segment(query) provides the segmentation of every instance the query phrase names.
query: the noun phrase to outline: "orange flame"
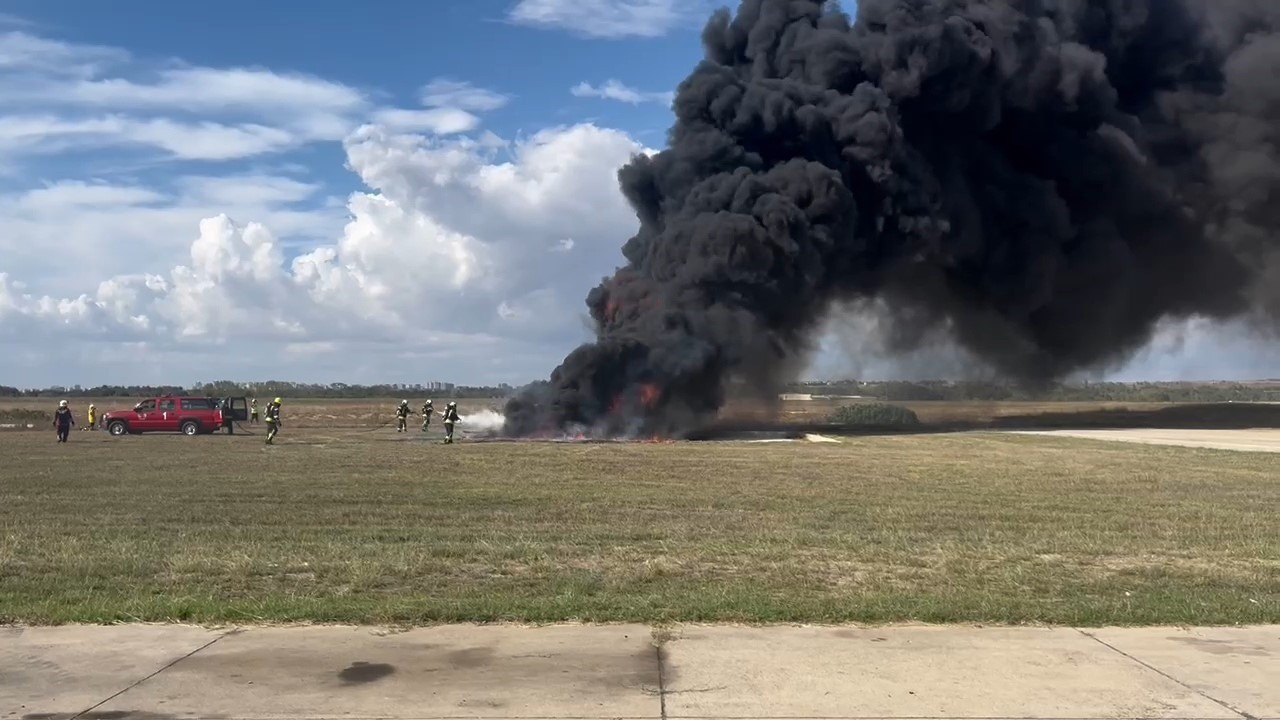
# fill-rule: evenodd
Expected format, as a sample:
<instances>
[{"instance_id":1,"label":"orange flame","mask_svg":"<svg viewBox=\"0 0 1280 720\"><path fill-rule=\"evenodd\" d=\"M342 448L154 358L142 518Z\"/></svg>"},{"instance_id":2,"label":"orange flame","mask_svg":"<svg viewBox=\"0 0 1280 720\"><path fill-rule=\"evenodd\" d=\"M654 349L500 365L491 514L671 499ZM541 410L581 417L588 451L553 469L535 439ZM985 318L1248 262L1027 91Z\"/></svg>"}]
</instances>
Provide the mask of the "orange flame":
<instances>
[{"instance_id":1,"label":"orange flame","mask_svg":"<svg viewBox=\"0 0 1280 720\"><path fill-rule=\"evenodd\" d=\"M657 385L650 383L646 383L641 386L640 391L640 399L642 404L645 408L652 409L660 399L662 394L661 390Z\"/></svg>"}]
</instances>

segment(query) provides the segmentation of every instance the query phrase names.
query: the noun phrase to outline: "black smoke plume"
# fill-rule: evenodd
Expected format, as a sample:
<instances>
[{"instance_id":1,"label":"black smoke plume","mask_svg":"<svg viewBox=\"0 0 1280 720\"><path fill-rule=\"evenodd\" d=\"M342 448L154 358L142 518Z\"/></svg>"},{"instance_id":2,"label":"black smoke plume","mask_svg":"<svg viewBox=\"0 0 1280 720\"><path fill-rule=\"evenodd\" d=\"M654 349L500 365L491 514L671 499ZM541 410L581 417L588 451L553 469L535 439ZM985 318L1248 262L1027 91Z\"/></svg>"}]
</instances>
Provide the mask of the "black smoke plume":
<instances>
[{"instance_id":1,"label":"black smoke plume","mask_svg":"<svg viewBox=\"0 0 1280 720\"><path fill-rule=\"evenodd\" d=\"M528 387L507 406L507 433L676 434L716 412L731 381L769 393L785 380L833 303L876 298L888 306L903 342L941 328L1005 377L1036 383L1120 362L1147 342L1163 318L1248 318L1273 331L1280 301L1277 230L1280 190L1280 3L1275 0L861 0L855 19L818 0L744 0L735 16L721 9L703 30L705 58L678 88L667 150L634 159L618 173L641 227L622 249L628 263L588 295L598 339L573 351L547 381Z\"/></svg>"}]
</instances>

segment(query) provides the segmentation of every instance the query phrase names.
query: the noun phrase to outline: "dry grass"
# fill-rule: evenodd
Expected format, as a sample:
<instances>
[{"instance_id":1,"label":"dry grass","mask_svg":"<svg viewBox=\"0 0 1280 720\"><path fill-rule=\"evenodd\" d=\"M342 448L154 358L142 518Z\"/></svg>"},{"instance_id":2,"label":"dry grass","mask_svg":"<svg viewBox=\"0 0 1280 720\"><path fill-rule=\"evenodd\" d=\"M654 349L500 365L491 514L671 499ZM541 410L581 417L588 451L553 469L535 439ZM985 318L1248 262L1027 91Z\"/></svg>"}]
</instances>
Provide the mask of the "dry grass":
<instances>
[{"instance_id":1,"label":"dry grass","mask_svg":"<svg viewBox=\"0 0 1280 720\"><path fill-rule=\"evenodd\" d=\"M1280 404L1258 403L1220 403L1212 404L1085 401L1077 402L983 401L948 402L933 401L907 401L891 403L913 410L925 429L951 429L1122 428L1235 428L1280 427ZM826 422L830 415L841 406L875 401L824 398L810 401L783 401L770 408L735 401L724 409L721 417L728 422L740 421L808 425Z\"/></svg>"},{"instance_id":2,"label":"dry grass","mask_svg":"<svg viewBox=\"0 0 1280 720\"><path fill-rule=\"evenodd\" d=\"M945 424L961 422L981 423L1000 418L1025 417L1048 414L1090 414L1109 411L1127 411L1146 412L1164 409L1172 405L1164 403L1088 401L1079 402L995 401L891 401L891 403L913 410L922 422L928 424ZM807 401L788 400L779 402L776 408L761 408L740 402L731 403L724 411L730 417L779 418L786 422L808 423L823 420L840 407L863 402L886 402L879 400L868 400L821 398Z\"/></svg>"},{"instance_id":3,"label":"dry grass","mask_svg":"<svg viewBox=\"0 0 1280 720\"><path fill-rule=\"evenodd\" d=\"M998 435L859 438L830 446L705 443L590 445L476 443L445 446L386 430L298 430L291 426L273 448L250 436L108 438L104 433L75 433L68 445L55 445L51 432L0 435L5 452L0 509L0 619L25 622L145 620L419 622L477 620L897 621L902 620L1106 624L1280 622L1279 458L1272 455Z\"/></svg>"}]
</instances>

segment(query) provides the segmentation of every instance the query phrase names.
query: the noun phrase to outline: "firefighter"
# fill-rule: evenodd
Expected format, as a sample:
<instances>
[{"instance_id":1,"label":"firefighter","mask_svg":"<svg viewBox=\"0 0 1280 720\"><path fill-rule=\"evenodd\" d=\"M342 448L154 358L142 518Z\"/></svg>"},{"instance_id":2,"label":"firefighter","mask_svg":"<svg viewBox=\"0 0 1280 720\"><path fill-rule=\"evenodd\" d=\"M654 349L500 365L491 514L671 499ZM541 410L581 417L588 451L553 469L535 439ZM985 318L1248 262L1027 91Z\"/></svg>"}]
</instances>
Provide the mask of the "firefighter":
<instances>
[{"instance_id":1,"label":"firefighter","mask_svg":"<svg viewBox=\"0 0 1280 720\"><path fill-rule=\"evenodd\" d=\"M277 397L267 405L265 412L265 421L268 425L268 432L266 438L266 444L272 444L274 438L278 433L282 426L280 415L280 410L282 402L281 398Z\"/></svg>"},{"instance_id":2,"label":"firefighter","mask_svg":"<svg viewBox=\"0 0 1280 720\"><path fill-rule=\"evenodd\" d=\"M446 411L442 413L445 432L444 444L449 444L453 443L454 424L460 420L457 411L456 402L451 401L447 404Z\"/></svg>"},{"instance_id":3,"label":"firefighter","mask_svg":"<svg viewBox=\"0 0 1280 720\"><path fill-rule=\"evenodd\" d=\"M407 399L402 401L396 410L397 426L397 432L407 432L407 417L412 414Z\"/></svg>"},{"instance_id":4,"label":"firefighter","mask_svg":"<svg viewBox=\"0 0 1280 720\"><path fill-rule=\"evenodd\" d=\"M421 409L421 414L423 419L422 424L422 432L428 432L433 413L433 402L431 399L427 399L424 403Z\"/></svg>"},{"instance_id":5,"label":"firefighter","mask_svg":"<svg viewBox=\"0 0 1280 720\"><path fill-rule=\"evenodd\" d=\"M97 430L96 423L97 417L95 405L91 403L88 407L87 412L87 426L82 429L86 430Z\"/></svg>"},{"instance_id":6,"label":"firefighter","mask_svg":"<svg viewBox=\"0 0 1280 720\"><path fill-rule=\"evenodd\" d=\"M259 420L259 413L256 401L256 398L252 398L250 405L250 424L257 424Z\"/></svg>"},{"instance_id":7,"label":"firefighter","mask_svg":"<svg viewBox=\"0 0 1280 720\"><path fill-rule=\"evenodd\" d=\"M58 408L55 412L53 423L57 433L58 442L63 443L67 442L70 430L75 423L70 409L66 400L61 400Z\"/></svg>"}]
</instances>

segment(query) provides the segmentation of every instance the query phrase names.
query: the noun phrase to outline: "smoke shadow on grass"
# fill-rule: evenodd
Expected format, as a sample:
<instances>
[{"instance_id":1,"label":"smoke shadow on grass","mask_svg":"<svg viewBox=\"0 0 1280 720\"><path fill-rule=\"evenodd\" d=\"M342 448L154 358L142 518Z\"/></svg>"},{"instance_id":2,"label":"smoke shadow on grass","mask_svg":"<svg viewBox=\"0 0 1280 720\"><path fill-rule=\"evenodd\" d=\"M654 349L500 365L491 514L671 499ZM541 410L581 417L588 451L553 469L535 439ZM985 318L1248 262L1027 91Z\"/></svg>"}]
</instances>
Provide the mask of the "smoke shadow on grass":
<instances>
[{"instance_id":1,"label":"smoke shadow on grass","mask_svg":"<svg viewBox=\"0 0 1280 720\"><path fill-rule=\"evenodd\" d=\"M801 437L806 433L851 436L903 435L930 434L986 430L1170 429L1233 429L1280 428L1280 404L1252 403L1221 403L1180 405L1157 409L1134 410L1122 408L1081 411L1049 412L978 419L925 422L912 426L888 426L854 425L826 422L788 422L745 420L720 421L685 434L682 439L696 441Z\"/></svg>"}]
</instances>

